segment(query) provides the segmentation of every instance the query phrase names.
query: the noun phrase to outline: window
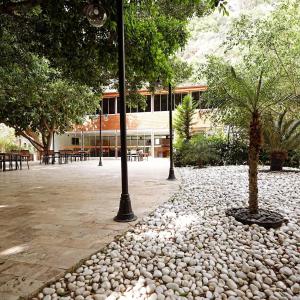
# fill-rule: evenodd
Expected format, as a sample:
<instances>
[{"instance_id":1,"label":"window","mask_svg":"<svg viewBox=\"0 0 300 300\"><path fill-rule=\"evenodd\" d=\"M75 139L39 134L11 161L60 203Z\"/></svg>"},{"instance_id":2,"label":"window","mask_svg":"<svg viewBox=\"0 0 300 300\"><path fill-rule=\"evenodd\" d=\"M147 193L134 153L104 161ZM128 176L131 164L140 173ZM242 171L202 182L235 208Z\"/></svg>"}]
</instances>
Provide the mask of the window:
<instances>
[{"instance_id":1,"label":"window","mask_svg":"<svg viewBox=\"0 0 300 300\"><path fill-rule=\"evenodd\" d=\"M133 107L132 105L131 109L131 113L135 113L139 111L138 108L139 107Z\"/></svg>"},{"instance_id":2,"label":"window","mask_svg":"<svg viewBox=\"0 0 300 300\"><path fill-rule=\"evenodd\" d=\"M79 138L75 137L72 137L72 145L79 145Z\"/></svg>"},{"instance_id":3,"label":"window","mask_svg":"<svg viewBox=\"0 0 300 300\"><path fill-rule=\"evenodd\" d=\"M102 100L102 114L108 114L109 112L109 104L108 99L103 98L105 99Z\"/></svg>"},{"instance_id":4,"label":"window","mask_svg":"<svg viewBox=\"0 0 300 300\"><path fill-rule=\"evenodd\" d=\"M172 94L172 109L175 110L176 108L175 98L175 94Z\"/></svg>"},{"instance_id":5,"label":"window","mask_svg":"<svg viewBox=\"0 0 300 300\"><path fill-rule=\"evenodd\" d=\"M161 95L161 111L167 111L168 109L168 95Z\"/></svg>"},{"instance_id":6,"label":"window","mask_svg":"<svg viewBox=\"0 0 300 300\"><path fill-rule=\"evenodd\" d=\"M148 95L146 101L146 107L144 111L147 112L151 112L151 95Z\"/></svg>"},{"instance_id":7,"label":"window","mask_svg":"<svg viewBox=\"0 0 300 300\"><path fill-rule=\"evenodd\" d=\"M155 95L154 98L154 111L160 111L160 95Z\"/></svg>"},{"instance_id":8,"label":"window","mask_svg":"<svg viewBox=\"0 0 300 300\"><path fill-rule=\"evenodd\" d=\"M175 94L175 107L178 107L176 106L181 105L181 94Z\"/></svg>"},{"instance_id":9,"label":"window","mask_svg":"<svg viewBox=\"0 0 300 300\"><path fill-rule=\"evenodd\" d=\"M198 101L199 101L200 97L200 95L199 91L195 92L192 92L192 97L195 102Z\"/></svg>"},{"instance_id":10,"label":"window","mask_svg":"<svg viewBox=\"0 0 300 300\"><path fill-rule=\"evenodd\" d=\"M118 97L117 100L117 113L120 113L120 97Z\"/></svg>"},{"instance_id":11,"label":"window","mask_svg":"<svg viewBox=\"0 0 300 300\"><path fill-rule=\"evenodd\" d=\"M108 113L111 114L115 114L115 98L111 98L109 99L108 100L109 106Z\"/></svg>"}]
</instances>

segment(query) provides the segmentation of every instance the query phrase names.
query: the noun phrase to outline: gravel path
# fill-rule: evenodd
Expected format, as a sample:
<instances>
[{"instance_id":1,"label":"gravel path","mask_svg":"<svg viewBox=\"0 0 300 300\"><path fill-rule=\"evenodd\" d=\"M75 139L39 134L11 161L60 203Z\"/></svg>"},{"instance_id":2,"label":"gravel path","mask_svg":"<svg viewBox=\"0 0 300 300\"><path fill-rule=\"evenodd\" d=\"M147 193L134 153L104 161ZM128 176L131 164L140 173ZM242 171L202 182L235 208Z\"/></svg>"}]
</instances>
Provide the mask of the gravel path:
<instances>
[{"instance_id":1,"label":"gravel path","mask_svg":"<svg viewBox=\"0 0 300 300\"><path fill-rule=\"evenodd\" d=\"M45 289L36 297L43 300L68 299L85 300L120 299L269 299L300 299L300 172L279 173L259 172L259 183L260 206L281 212L289 219L288 224L276 230L266 230L255 225L246 226L225 215L225 208L247 205L247 167L234 166L232 167L212 167L204 169L195 169L185 168L179 169L182 179L182 188L172 199L157 209L117 241L110 244L105 250L94 255L73 273L68 273L65 277Z\"/></svg>"}]
</instances>

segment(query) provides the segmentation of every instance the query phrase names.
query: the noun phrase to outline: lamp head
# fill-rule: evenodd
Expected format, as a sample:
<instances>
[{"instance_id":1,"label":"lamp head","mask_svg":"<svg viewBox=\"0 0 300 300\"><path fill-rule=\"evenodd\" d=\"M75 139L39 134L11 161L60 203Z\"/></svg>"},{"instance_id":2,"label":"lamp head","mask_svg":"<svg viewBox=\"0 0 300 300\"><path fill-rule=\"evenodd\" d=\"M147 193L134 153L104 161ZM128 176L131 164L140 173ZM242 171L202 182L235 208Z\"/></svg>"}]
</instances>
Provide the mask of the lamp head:
<instances>
[{"instance_id":1,"label":"lamp head","mask_svg":"<svg viewBox=\"0 0 300 300\"><path fill-rule=\"evenodd\" d=\"M92 4L87 4L84 8L84 13L88 19L89 23L93 26L98 28L102 27L105 23L107 19L107 15L105 9L100 4L96 4L90 3Z\"/></svg>"}]
</instances>

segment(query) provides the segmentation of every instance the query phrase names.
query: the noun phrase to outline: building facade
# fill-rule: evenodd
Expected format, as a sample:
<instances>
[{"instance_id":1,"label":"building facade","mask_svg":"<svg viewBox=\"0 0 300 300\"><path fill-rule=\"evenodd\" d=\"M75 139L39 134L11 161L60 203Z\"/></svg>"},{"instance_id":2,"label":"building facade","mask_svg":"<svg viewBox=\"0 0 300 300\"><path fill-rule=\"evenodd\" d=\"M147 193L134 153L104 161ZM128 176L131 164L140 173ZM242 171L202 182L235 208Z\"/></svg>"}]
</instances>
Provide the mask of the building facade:
<instances>
[{"instance_id":1,"label":"building facade","mask_svg":"<svg viewBox=\"0 0 300 300\"><path fill-rule=\"evenodd\" d=\"M169 154L169 124L168 101L168 91L160 91L154 95L145 89L139 92L147 98L146 108L132 108L128 105L126 118L127 124L127 144L128 150L141 150L153 157L167 157ZM66 149L90 151L91 156L99 156L100 146L100 136L99 132L100 124L100 119L98 114L89 117L83 126L74 126L73 130L65 133L64 135L55 136L55 150ZM108 92L103 94L102 107L102 116L101 123L103 156L114 157L120 156L120 130L119 107L119 95L115 92ZM181 103L184 96L191 94L194 99L198 104L197 115L195 113L193 129L194 132L206 132L212 129L209 119L210 110L204 109L205 105L201 96L206 89L206 86L190 86L176 88L173 95L173 110Z\"/></svg>"}]
</instances>

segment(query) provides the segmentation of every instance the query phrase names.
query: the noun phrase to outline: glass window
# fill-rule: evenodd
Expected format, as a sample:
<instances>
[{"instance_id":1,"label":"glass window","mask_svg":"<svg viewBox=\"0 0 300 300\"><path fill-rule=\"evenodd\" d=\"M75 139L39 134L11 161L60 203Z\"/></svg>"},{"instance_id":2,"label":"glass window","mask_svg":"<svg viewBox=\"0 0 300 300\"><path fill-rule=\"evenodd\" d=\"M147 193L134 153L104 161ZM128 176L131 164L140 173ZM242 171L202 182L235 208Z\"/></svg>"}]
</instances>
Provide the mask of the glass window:
<instances>
[{"instance_id":1,"label":"glass window","mask_svg":"<svg viewBox=\"0 0 300 300\"><path fill-rule=\"evenodd\" d=\"M199 100L200 99L200 95L198 90L197 92L192 92L192 97L195 102Z\"/></svg>"},{"instance_id":2,"label":"glass window","mask_svg":"<svg viewBox=\"0 0 300 300\"><path fill-rule=\"evenodd\" d=\"M176 107L181 104L181 94L175 94L175 107Z\"/></svg>"},{"instance_id":3,"label":"glass window","mask_svg":"<svg viewBox=\"0 0 300 300\"><path fill-rule=\"evenodd\" d=\"M144 111L147 112L151 112L151 95L148 95L146 101L146 107Z\"/></svg>"},{"instance_id":4,"label":"glass window","mask_svg":"<svg viewBox=\"0 0 300 300\"><path fill-rule=\"evenodd\" d=\"M102 101L102 104L103 114L108 114L109 112L109 105L108 101L110 100L104 98Z\"/></svg>"},{"instance_id":5,"label":"glass window","mask_svg":"<svg viewBox=\"0 0 300 300\"><path fill-rule=\"evenodd\" d=\"M117 113L120 113L120 97L118 97L117 100Z\"/></svg>"},{"instance_id":6,"label":"glass window","mask_svg":"<svg viewBox=\"0 0 300 300\"><path fill-rule=\"evenodd\" d=\"M109 104L109 108L108 113L111 114L115 114L115 98L112 98L108 99Z\"/></svg>"},{"instance_id":7,"label":"glass window","mask_svg":"<svg viewBox=\"0 0 300 300\"><path fill-rule=\"evenodd\" d=\"M110 136L109 139L109 145L111 146L115 146L115 137L114 136Z\"/></svg>"},{"instance_id":8,"label":"glass window","mask_svg":"<svg viewBox=\"0 0 300 300\"><path fill-rule=\"evenodd\" d=\"M72 145L79 145L79 138L75 137L72 137Z\"/></svg>"},{"instance_id":9,"label":"glass window","mask_svg":"<svg viewBox=\"0 0 300 300\"><path fill-rule=\"evenodd\" d=\"M168 95L161 95L161 111L167 111L168 109Z\"/></svg>"},{"instance_id":10,"label":"glass window","mask_svg":"<svg viewBox=\"0 0 300 300\"><path fill-rule=\"evenodd\" d=\"M154 98L154 111L160 111L160 95L155 95Z\"/></svg>"},{"instance_id":11,"label":"glass window","mask_svg":"<svg viewBox=\"0 0 300 300\"><path fill-rule=\"evenodd\" d=\"M95 114L98 115L99 115L99 107L101 106L102 108L102 101L99 101L99 106L96 110Z\"/></svg>"},{"instance_id":12,"label":"glass window","mask_svg":"<svg viewBox=\"0 0 300 300\"><path fill-rule=\"evenodd\" d=\"M172 94L172 108L174 111L176 107L175 98L175 94Z\"/></svg>"},{"instance_id":13,"label":"glass window","mask_svg":"<svg viewBox=\"0 0 300 300\"><path fill-rule=\"evenodd\" d=\"M151 136L146 136L144 137L145 141L145 146L151 146Z\"/></svg>"},{"instance_id":14,"label":"glass window","mask_svg":"<svg viewBox=\"0 0 300 300\"><path fill-rule=\"evenodd\" d=\"M137 113L138 111L138 107L131 107L131 113Z\"/></svg>"}]
</instances>

